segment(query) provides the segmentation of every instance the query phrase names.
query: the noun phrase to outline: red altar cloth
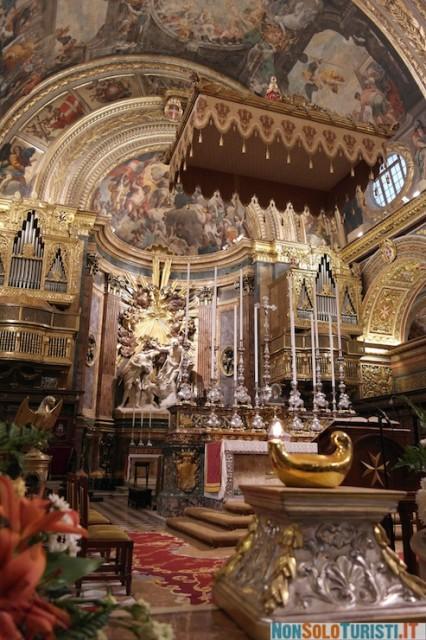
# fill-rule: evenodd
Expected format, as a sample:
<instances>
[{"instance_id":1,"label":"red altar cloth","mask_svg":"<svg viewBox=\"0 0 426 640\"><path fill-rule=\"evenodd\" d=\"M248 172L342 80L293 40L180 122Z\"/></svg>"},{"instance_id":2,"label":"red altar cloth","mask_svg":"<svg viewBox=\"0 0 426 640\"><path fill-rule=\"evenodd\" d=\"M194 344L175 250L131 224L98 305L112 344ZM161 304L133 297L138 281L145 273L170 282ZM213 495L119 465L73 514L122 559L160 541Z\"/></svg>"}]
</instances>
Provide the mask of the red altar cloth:
<instances>
[{"instance_id":1,"label":"red altar cloth","mask_svg":"<svg viewBox=\"0 0 426 640\"><path fill-rule=\"evenodd\" d=\"M219 492L221 485L221 474L222 470L221 468L222 460L221 449L224 441L219 441L205 444L205 460L204 487L205 493L215 493Z\"/></svg>"}]
</instances>

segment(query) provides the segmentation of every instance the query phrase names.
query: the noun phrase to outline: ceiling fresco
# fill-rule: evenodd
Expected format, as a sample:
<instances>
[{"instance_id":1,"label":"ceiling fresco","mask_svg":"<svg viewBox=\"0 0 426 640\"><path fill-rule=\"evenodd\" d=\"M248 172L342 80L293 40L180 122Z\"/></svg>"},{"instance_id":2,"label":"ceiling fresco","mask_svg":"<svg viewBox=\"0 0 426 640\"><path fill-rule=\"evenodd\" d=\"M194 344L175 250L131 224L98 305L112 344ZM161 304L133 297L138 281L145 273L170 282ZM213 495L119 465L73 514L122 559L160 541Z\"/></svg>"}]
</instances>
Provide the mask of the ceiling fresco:
<instances>
[{"instance_id":1,"label":"ceiling fresco","mask_svg":"<svg viewBox=\"0 0 426 640\"><path fill-rule=\"evenodd\" d=\"M52 152L66 141L69 129L101 109L125 100L164 95L170 89L191 89L191 71L234 87L243 85L263 96L272 74L276 76L282 92L301 95L310 102L358 121L399 126L398 137L412 150L415 174L414 189L426 187L426 116L418 107L422 95L398 55L366 16L349 0L201 0L15 0L0 0L0 114L13 106L19 112L18 98L29 95L45 78L51 83L47 89L40 88L40 95L20 119L13 120L14 108L7 113L14 126L0 130L0 194L39 197L38 187ZM95 209L110 216L118 236L140 249L162 244L177 254L198 254L216 251L246 232L244 207L238 202L209 201L195 194L185 201L181 194L168 195L167 170L157 155L142 153L146 145L134 146L131 156L123 147L123 154L104 172L92 202ZM343 213L347 232L366 216L364 207L356 208L351 200ZM186 224L182 224L183 211L189 212ZM125 131L125 122L120 122L119 129Z\"/></svg>"},{"instance_id":2,"label":"ceiling fresco","mask_svg":"<svg viewBox=\"0 0 426 640\"><path fill-rule=\"evenodd\" d=\"M28 94L42 79L73 65L110 55L142 53L171 55L196 62L229 76L263 95L271 75L276 75L282 91L298 92L315 103L359 120L395 124L420 98L420 94L400 59L363 13L347 0L218 0L214 4L208 0L94 0L85 0L1 0L0 9L0 98L3 111L20 96ZM124 97L135 89L127 80L113 89L98 85L87 97L89 101L102 103L118 96Z\"/></svg>"},{"instance_id":3,"label":"ceiling fresco","mask_svg":"<svg viewBox=\"0 0 426 640\"><path fill-rule=\"evenodd\" d=\"M247 235L245 221L246 209L236 197L230 202L224 202L217 191L207 200L198 189L190 196L178 189L175 193L170 193L168 167L160 161L160 153L147 153L119 165L102 180L94 195L92 209L110 217L112 226L117 236L126 242L141 249L148 249L159 247L178 255L190 255L211 253L229 245L240 236Z\"/></svg>"}]
</instances>

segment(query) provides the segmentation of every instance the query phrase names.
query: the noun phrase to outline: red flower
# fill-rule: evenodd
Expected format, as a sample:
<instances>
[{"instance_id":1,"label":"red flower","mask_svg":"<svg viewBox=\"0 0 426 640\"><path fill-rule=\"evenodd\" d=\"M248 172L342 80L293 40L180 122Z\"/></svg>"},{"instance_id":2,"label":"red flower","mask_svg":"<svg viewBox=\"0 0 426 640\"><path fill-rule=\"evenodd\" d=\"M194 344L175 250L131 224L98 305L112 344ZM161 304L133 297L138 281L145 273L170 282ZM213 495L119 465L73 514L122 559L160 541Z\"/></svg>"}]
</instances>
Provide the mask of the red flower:
<instances>
[{"instance_id":1,"label":"red flower","mask_svg":"<svg viewBox=\"0 0 426 640\"><path fill-rule=\"evenodd\" d=\"M12 484L9 478L5 476L0 476L0 516L5 519L8 527L14 532L19 533L19 550L25 548L32 537L39 533L75 533L84 536L88 535L86 531L78 526L79 519L78 514L73 511L66 512L72 517L74 524L70 525L62 521L64 513L63 511L54 511L48 512L49 501L44 500L40 498L34 498L30 499L17 497Z\"/></svg>"},{"instance_id":2,"label":"red flower","mask_svg":"<svg viewBox=\"0 0 426 640\"><path fill-rule=\"evenodd\" d=\"M18 554L13 554L16 549L17 534L7 529L0 529L0 536L0 640L31 639L39 634L47 640L55 637L54 628L58 626L67 627L70 623L70 619L67 613L51 604L42 600L35 590L45 570L46 564L46 555L41 543L32 545ZM25 636L22 635L19 629L25 629Z\"/></svg>"},{"instance_id":3,"label":"red flower","mask_svg":"<svg viewBox=\"0 0 426 640\"><path fill-rule=\"evenodd\" d=\"M71 622L68 613L44 600L37 594L36 589L46 568L46 554L41 542L31 543L36 535L42 533L75 533L87 536L87 532L78 526L79 518L75 511L48 511L49 502L38 498L31 499L19 498L14 492L13 484L8 477L0 476L0 519L5 520L0 525L0 640L31 640L37 637L47 640L55 640L55 627L67 628ZM72 525L62 521L65 512L72 518Z\"/></svg>"}]
</instances>

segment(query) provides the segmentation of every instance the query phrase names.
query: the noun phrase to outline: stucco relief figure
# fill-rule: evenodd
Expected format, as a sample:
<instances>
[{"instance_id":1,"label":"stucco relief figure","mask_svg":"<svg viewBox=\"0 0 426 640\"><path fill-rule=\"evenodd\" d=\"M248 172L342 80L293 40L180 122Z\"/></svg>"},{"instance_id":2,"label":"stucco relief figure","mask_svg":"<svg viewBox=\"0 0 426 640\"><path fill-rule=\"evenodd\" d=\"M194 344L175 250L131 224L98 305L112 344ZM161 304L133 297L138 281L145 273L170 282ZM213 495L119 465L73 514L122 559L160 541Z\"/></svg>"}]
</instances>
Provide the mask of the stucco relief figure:
<instances>
[{"instance_id":1,"label":"stucco relief figure","mask_svg":"<svg viewBox=\"0 0 426 640\"><path fill-rule=\"evenodd\" d=\"M167 356L157 375L157 389L161 407L166 408L177 403L177 384L180 372L182 356L182 347L178 338L173 338L170 345L167 349Z\"/></svg>"},{"instance_id":2,"label":"stucco relief figure","mask_svg":"<svg viewBox=\"0 0 426 640\"><path fill-rule=\"evenodd\" d=\"M181 368L182 352L181 341L177 338L172 338L169 346L158 346L154 341L146 343L144 350L134 354L123 366L117 378L123 382L123 398L119 408L134 407L152 410L165 409L177 403L177 391Z\"/></svg>"},{"instance_id":3,"label":"stucco relief figure","mask_svg":"<svg viewBox=\"0 0 426 640\"><path fill-rule=\"evenodd\" d=\"M132 356L124 365L119 375L123 382L124 392L120 408L124 408L127 404L133 407L140 407L141 393L142 389L147 387L147 383L150 376L154 370L154 359L161 353L162 349L155 346L151 343L153 347L147 349Z\"/></svg>"},{"instance_id":4,"label":"stucco relief figure","mask_svg":"<svg viewBox=\"0 0 426 640\"><path fill-rule=\"evenodd\" d=\"M411 136L412 143L415 151L414 156L415 163L418 171L418 177L419 181L425 181L426 185L426 128L419 119L417 120Z\"/></svg>"}]
</instances>

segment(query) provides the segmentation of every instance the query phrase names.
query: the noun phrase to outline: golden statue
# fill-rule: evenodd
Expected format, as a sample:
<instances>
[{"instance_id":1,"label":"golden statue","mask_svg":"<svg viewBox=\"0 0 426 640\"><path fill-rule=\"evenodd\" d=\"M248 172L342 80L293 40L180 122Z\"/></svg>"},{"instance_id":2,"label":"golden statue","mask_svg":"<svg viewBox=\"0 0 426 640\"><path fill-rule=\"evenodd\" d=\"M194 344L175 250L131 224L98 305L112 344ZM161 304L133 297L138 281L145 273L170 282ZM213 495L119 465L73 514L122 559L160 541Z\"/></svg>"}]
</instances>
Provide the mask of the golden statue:
<instances>
[{"instance_id":1,"label":"golden statue","mask_svg":"<svg viewBox=\"0 0 426 640\"><path fill-rule=\"evenodd\" d=\"M288 487L302 487L333 488L338 486L342 483L348 472L352 463L353 451L352 442L349 436L343 431L335 431L330 437L336 451L329 455L307 454L303 453L290 454L286 451L284 443L279 439L270 439L269 444L269 449L272 460L273 467L280 480Z\"/></svg>"},{"instance_id":2,"label":"golden statue","mask_svg":"<svg viewBox=\"0 0 426 640\"><path fill-rule=\"evenodd\" d=\"M62 398L57 404L54 396L46 396L41 402L36 411L32 410L29 405L29 397L26 397L21 403L18 409L14 422L16 425L21 427L31 425L36 428L46 431L52 429L61 412L63 402Z\"/></svg>"}]
</instances>

